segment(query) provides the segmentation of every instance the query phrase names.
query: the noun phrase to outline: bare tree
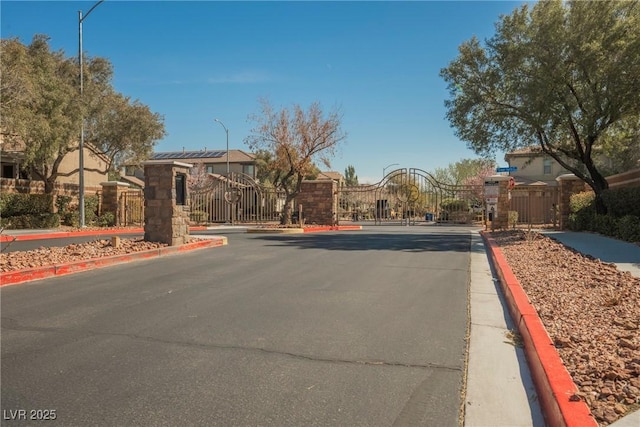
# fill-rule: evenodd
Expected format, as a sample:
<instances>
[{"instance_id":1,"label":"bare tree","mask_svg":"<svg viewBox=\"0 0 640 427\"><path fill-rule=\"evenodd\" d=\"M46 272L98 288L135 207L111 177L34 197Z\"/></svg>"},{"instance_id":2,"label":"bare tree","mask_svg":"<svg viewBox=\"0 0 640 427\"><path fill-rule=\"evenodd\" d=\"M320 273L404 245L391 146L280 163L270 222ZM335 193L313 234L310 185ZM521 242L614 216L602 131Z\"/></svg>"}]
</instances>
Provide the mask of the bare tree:
<instances>
[{"instance_id":1,"label":"bare tree","mask_svg":"<svg viewBox=\"0 0 640 427\"><path fill-rule=\"evenodd\" d=\"M250 135L244 140L250 149L270 153L269 159L266 163L273 185L284 192L286 197L280 223L286 225L291 224L292 202L300 192L303 179L316 169L315 161L323 163L326 167L330 167L330 160L340 142L346 139L346 133L341 130L341 115L336 108L326 116L318 102L312 103L306 111L298 105L276 111L266 99L260 99L261 113L249 116L249 120L255 123Z\"/></svg>"}]
</instances>

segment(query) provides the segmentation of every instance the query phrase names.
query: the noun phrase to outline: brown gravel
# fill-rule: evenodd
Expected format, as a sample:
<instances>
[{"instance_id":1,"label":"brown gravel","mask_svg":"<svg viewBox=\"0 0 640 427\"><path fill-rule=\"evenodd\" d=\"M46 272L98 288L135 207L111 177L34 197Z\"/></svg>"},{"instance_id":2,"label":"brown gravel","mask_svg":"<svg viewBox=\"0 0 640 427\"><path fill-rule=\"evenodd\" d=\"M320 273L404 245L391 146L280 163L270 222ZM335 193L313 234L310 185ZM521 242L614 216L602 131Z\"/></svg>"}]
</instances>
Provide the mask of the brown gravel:
<instances>
[{"instance_id":1,"label":"brown gravel","mask_svg":"<svg viewBox=\"0 0 640 427\"><path fill-rule=\"evenodd\" d=\"M80 244L74 244L64 247L42 247L35 250L27 251L6 252L0 254L0 272L5 272L60 264L70 262L125 254L160 248L169 245L162 243L145 242L142 238L129 239L121 238L118 247L112 246L111 239L98 240Z\"/></svg>"},{"instance_id":2,"label":"brown gravel","mask_svg":"<svg viewBox=\"0 0 640 427\"><path fill-rule=\"evenodd\" d=\"M599 425L605 426L640 408L640 279L619 270L612 264L584 256L547 237L534 232L516 231L490 233L505 255L508 263L536 309L562 360L579 390L578 396L586 402Z\"/></svg>"}]
</instances>

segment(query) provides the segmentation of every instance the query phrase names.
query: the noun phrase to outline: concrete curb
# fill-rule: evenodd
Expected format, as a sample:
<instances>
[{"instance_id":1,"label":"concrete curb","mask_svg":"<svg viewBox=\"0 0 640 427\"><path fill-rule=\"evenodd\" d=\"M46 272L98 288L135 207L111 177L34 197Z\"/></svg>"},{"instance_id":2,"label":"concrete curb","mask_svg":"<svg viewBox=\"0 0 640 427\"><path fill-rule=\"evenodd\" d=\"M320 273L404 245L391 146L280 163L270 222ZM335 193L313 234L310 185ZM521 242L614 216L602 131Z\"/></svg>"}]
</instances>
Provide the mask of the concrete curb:
<instances>
[{"instance_id":1,"label":"concrete curb","mask_svg":"<svg viewBox=\"0 0 640 427\"><path fill-rule=\"evenodd\" d=\"M501 250L495 241L485 232L481 232L488 248L506 300L510 314L523 340L525 353L528 364L546 422L551 427L597 427L597 423L593 417L586 403L579 398L574 398L577 387L571 378L535 309L510 268Z\"/></svg>"},{"instance_id":2,"label":"concrete curb","mask_svg":"<svg viewBox=\"0 0 640 427\"><path fill-rule=\"evenodd\" d=\"M313 226L315 227L297 228L251 228L247 229L247 233L293 234L312 233L316 232L337 231L360 230L362 229L362 226Z\"/></svg>"},{"instance_id":3,"label":"concrete curb","mask_svg":"<svg viewBox=\"0 0 640 427\"><path fill-rule=\"evenodd\" d=\"M227 245L228 242L226 237L218 237L218 238L199 241L178 246L172 246L120 255L82 260L50 266L0 273L0 287L8 285L13 285L32 281L51 277L65 275L88 270L109 266L120 263L153 258L161 256L205 248L217 247Z\"/></svg>"}]
</instances>

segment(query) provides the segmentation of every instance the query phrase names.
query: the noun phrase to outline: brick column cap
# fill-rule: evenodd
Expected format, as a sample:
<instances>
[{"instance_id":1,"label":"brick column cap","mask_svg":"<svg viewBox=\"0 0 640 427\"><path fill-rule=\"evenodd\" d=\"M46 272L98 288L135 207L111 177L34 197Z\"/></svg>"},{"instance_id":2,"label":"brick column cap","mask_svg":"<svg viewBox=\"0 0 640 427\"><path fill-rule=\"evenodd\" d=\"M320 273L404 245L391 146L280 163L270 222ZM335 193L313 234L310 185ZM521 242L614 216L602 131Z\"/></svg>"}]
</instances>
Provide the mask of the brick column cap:
<instances>
[{"instance_id":1,"label":"brick column cap","mask_svg":"<svg viewBox=\"0 0 640 427\"><path fill-rule=\"evenodd\" d=\"M565 174L561 175L556 178L556 181L571 180L581 180L575 174L569 173L570 174Z\"/></svg>"},{"instance_id":2,"label":"brick column cap","mask_svg":"<svg viewBox=\"0 0 640 427\"><path fill-rule=\"evenodd\" d=\"M170 165L188 168L192 168L194 164L180 162L172 160L150 160L142 162L143 167L144 166L161 165Z\"/></svg>"},{"instance_id":3,"label":"brick column cap","mask_svg":"<svg viewBox=\"0 0 640 427\"><path fill-rule=\"evenodd\" d=\"M101 182L100 185L104 187L115 186L130 187L131 184L125 182L115 181L108 181L106 182Z\"/></svg>"}]
</instances>

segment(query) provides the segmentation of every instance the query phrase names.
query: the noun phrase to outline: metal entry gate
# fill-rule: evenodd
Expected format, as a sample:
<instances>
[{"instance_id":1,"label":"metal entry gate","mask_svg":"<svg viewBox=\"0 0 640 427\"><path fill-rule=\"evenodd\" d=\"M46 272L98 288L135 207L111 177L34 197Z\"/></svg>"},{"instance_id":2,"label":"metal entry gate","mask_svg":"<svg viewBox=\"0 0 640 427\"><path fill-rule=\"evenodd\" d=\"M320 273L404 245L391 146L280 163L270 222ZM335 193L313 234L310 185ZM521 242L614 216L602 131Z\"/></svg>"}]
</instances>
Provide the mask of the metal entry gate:
<instances>
[{"instance_id":1,"label":"metal entry gate","mask_svg":"<svg viewBox=\"0 0 640 427\"><path fill-rule=\"evenodd\" d=\"M338 193L338 222L372 222L376 224L391 223L407 225L415 225L419 223L437 223L468 224L484 221L483 186L463 185L450 185L438 182L428 172L414 168L393 170L377 184L342 187Z\"/></svg>"},{"instance_id":2,"label":"metal entry gate","mask_svg":"<svg viewBox=\"0 0 640 427\"><path fill-rule=\"evenodd\" d=\"M284 204L284 194L273 189L261 185L248 175L232 172L227 175L210 174L210 179L199 188L190 190L190 218L192 222L200 224L213 223L260 223L274 221L278 221Z\"/></svg>"}]
</instances>

